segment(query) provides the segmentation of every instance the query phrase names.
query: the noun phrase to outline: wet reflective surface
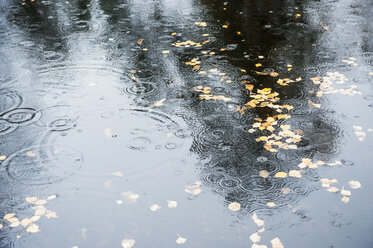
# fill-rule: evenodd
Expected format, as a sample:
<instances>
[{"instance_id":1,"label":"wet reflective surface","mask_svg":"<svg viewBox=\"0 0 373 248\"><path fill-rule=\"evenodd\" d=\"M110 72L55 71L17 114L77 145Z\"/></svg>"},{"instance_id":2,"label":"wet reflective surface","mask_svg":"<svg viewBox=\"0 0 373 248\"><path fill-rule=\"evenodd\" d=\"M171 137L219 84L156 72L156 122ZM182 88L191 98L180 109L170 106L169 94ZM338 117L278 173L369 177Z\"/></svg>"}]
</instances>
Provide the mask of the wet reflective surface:
<instances>
[{"instance_id":1,"label":"wet reflective surface","mask_svg":"<svg viewBox=\"0 0 373 248\"><path fill-rule=\"evenodd\" d=\"M280 247L302 247L352 247L367 248L373 246L372 190L373 98L373 3L367 0L351 1L225 1L160 0L146 1L28 1L0 1L0 181L0 247L177 247Z\"/></svg>"}]
</instances>

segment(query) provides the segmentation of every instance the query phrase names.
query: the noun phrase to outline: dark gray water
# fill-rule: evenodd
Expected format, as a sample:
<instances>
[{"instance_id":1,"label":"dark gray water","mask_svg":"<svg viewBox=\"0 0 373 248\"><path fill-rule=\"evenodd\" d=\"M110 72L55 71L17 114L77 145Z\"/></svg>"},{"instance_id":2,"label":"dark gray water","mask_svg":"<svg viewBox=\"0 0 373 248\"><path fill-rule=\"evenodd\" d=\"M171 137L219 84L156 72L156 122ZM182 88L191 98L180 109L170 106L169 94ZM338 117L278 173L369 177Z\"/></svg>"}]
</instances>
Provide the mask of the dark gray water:
<instances>
[{"instance_id":1,"label":"dark gray water","mask_svg":"<svg viewBox=\"0 0 373 248\"><path fill-rule=\"evenodd\" d=\"M170 247L335 248L373 248L373 181L373 146L373 4L370 0L280 1L161 0L89 1L12 1L0 0L0 247L8 248L61 247Z\"/></svg>"}]
</instances>

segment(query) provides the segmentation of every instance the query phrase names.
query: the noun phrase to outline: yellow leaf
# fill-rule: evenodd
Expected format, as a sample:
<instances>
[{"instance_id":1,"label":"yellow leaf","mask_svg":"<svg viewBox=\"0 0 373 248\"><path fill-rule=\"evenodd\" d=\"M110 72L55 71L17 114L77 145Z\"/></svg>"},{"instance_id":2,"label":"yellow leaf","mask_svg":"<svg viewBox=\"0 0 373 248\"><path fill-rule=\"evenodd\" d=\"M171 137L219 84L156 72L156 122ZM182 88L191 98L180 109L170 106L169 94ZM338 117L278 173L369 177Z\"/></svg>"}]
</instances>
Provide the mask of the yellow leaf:
<instances>
[{"instance_id":1,"label":"yellow leaf","mask_svg":"<svg viewBox=\"0 0 373 248\"><path fill-rule=\"evenodd\" d=\"M284 248L284 247L279 238L277 236L275 239L271 240L272 248Z\"/></svg>"},{"instance_id":2,"label":"yellow leaf","mask_svg":"<svg viewBox=\"0 0 373 248\"><path fill-rule=\"evenodd\" d=\"M15 216L17 214L13 213L9 213L7 214L2 218L5 220L7 220Z\"/></svg>"},{"instance_id":3,"label":"yellow leaf","mask_svg":"<svg viewBox=\"0 0 373 248\"><path fill-rule=\"evenodd\" d=\"M35 152L29 151L25 154L30 157L34 157L37 155L34 153Z\"/></svg>"},{"instance_id":4,"label":"yellow leaf","mask_svg":"<svg viewBox=\"0 0 373 248\"><path fill-rule=\"evenodd\" d=\"M0 161L5 160L7 156L3 155L1 156L0 157Z\"/></svg>"},{"instance_id":5,"label":"yellow leaf","mask_svg":"<svg viewBox=\"0 0 373 248\"><path fill-rule=\"evenodd\" d=\"M108 138L112 138L113 136L112 132L110 128L106 128L104 131L105 136Z\"/></svg>"},{"instance_id":6,"label":"yellow leaf","mask_svg":"<svg viewBox=\"0 0 373 248\"><path fill-rule=\"evenodd\" d=\"M349 181L349 186L353 189L357 189L361 187L361 183L357 181Z\"/></svg>"},{"instance_id":7,"label":"yellow leaf","mask_svg":"<svg viewBox=\"0 0 373 248\"><path fill-rule=\"evenodd\" d=\"M274 177L279 178L283 178L287 177L287 173L285 172L277 172Z\"/></svg>"},{"instance_id":8,"label":"yellow leaf","mask_svg":"<svg viewBox=\"0 0 373 248\"><path fill-rule=\"evenodd\" d=\"M132 239L124 239L124 241L123 239L121 243L122 247L123 248L130 248L134 246L132 245L134 245L136 241Z\"/></svg>"},{"instance_id":9,"label":"yellow leaf","mask_svg":"<svg viewBox=\"0 0 373 248\"><path fill-rule=\"evenodd\" d=\"M165 54L169 54L171 52L168 50L163 50L162 53Z\"/></svg>"},{"instance_id":10,"label":"yellow leaf","mask_svg":"<svg viewBox=\"0 0 373 248\"><path fill-rule=\"evenodd\" d=\"M34 203L39 199L36 197L26 197L25 200L30 203Z\"/></svg>"},{"instance_id":11,"label":"yellow leaf","mask_svg":"<svg viewBox=\"0 0 373 248\"><path fill-rule=\"evenodd\" d=\"M56 213L56 212L48 210L47 211L45 216L49 219L52 218L58 218L57 214Z\"/></svg>"},{"instance_id":12,"label":"yellow leaf","mask_svg":"<svg viewBox=\"0 0 373 248\"><path fill-rule=\"evenodd\" d=\"M36 205L43 205L47 203L47 201L43 199L39 199L41 200L37 200L37 201L33 203Z\"/></svg>"},{"instance_id":13,"label":"yellow leaf","mask_svg":"<svg viewBox=\"0 0 373 248\"><path fill-rule=\"evenodd\" d=\"M340 192L342 194L340 195L347 196L351 196L351 191L345 190L343 186Z\"/></svg>"},{"instance_id":14,"label":"yellow leaf","mask_svg":"<svg viewBox=\"0 0 373 248\"><path fill-rule=\"evenodd\" d=\"M265 245L259 245L255 243L250 247L253 248L267 248L267 246Z\"/></svg>"},{"instance_id":15,"label":"yellow leaf","mask_svg":"<svg viewBox=\"0 0 373 248\"><path fill-rule=\"evenodd\" d=\"M256 232L251 235L250 236L250 240L255 243L259 242L261 238L259 234Z\"/></svg>"},{"instance_id":16,"label":"yellow leaf","mask_svg":"<svg viewBox=\"0 0 373 248\"><path fill-rule=\"evenodd\" d=\"M178 202L174 201L167 200L168 204L168 207L171 208L176 208L177 207L177 203Z\"/></svg>"},{"instance_id":17,"label":"yellow leaf","mask_svg":"<svg viewBox=\"0 0 373 248\"><path fill-rule=\"evenodd\" d=\"M221 27L225 28L228 28L228 25L224 25Z\"/></svg>"},{"instance_id":18,"label":"yellow leaf","mask_svg":"<svg viewBox=\"0 0 373 248\"><path fill-rule=\"evenodd\" d=\"M255 224L259 227L264 225L264 221L258 218L255 212L252 216L252 218Z\"/></svg>"},{"instance_id":19,"label":"yellow leaf","mask_svg":"<svg viewBox=\"0 0 373 248\"><path fill-rule=\"evenodd\" d=\"M22 220L21 223L22 226L25 227L32 223L32 220L28 218L26 218Z\"/></svg>"},{"instance_id":20,"label":"yellow leaf","mask_svg":"<svg viewBox=\"0 0 373 248\"><path fill-rule=\"evenodd\" d=\"M260 63L255 64L256 67L261 67L263 65Z\"/></svg>"},{"instance_id":21,"label":"yellow leaf","mask_svg":"<svg viewBox=\"0 0 373 248\"><path fill-rule=\"evenodd\" d=\"M259 173L260 176L264 178L267 178L269 174L270 173L266 170L261 170Z\"/></svg>"},{"instance_id":22,"label":"yellow leaf","mask_svg":"<svg viewBox=\"0 0 373 248\"><path fill-rule=\"evenodd\" d=\"M233 202L228 205L228 209L232 211L239 211L241 208L241 204L237 202Z\"/></svg>"},{"instance_id":23,"label":"yellow leaf","mask_svg":"<svg viewBox=\"0 0 373 248\"><path fill-rule=\"evenodd\" d=\"M299 170L293 170L289 171L289 176L299 178L303 177L302 176L301 171Z\"/></svg>"},{"instance_id":24,"label":"yellow leaf","mask_svg":"<svg viewBox=\"0 0 373 248\"><path fill-rule=\"evenodd\" d=\"M344 203L348 203L350 199L349 197L345 196L341 199Z\"/></svg>"},{"instance_id":25,"label":"yellow leaf","mask_svg":"<svg viewBox=\"0 0 373 248\"><path fill-rule=\"evenodd\" d=\"M47 197L47 200L52 200L56 198L58 196L54 195L51 195Z\"/></svg>"},{"instance_id":26,"label":"yellow leaf","mask_svg":"<svg viewBox=\"0 0 373 248\"><path fill-rule=\"evenodd\" d=\"M155 204L151 206L150 209L152 211L156 211L160 209L160 206L156 204Z\"/></svg>"},{"instance_id":27,"label":"yellow leaf","mask_svg":"<svg viewBox=\"0 0 373 248\"><path fill-rule=\"evenodd\" d=\"M182 237L178 235L178 239L176 241L177 244L184 244L187 240L187 239Z\"/></svg>"},{"instance_id":28,"label":"yellow leaf","mask_svg":"<svg viewBox=\"0 0 373 248\"><path fill-rule=\"evenodd\" d=\"M326 190L329 192L330 192L334 193L339 191L339 189L335 187L330 187Z\"/></svg>"},{"instance_id":29,"label":"yellow leaf","mask_svg":"<svg viewBox=\"0 0 373 248\"><path fill-rule=\"evenodd\" d=\"M39 220L40 218L40 216L35 216L37 215L34 216L30 218L31 220L31 221L35 222Z\"/></svg>"},{"instance_id":30,"label":"yellow leaf","mask_svg":"<svg viewBox=\"0 0 373 248\"><path fill-rule=\"evenodd\" d=\"M269 207L274 207L277 205L273 202L268 202L266 205Z\"/></svg>"},{"instance_id":31,"label":"yellow leaf","mask_svg":"<svg viewBox=\"0 0 373 248\"><path fill-rule=\"evenodd\" d=\"M290 188L282 188L281 191L283 194L288 194L290 192Z\"/></svg>"},{"instance_id":32,"label":"yellow leaf","mask_svg":"<svg viewBox=\"0 0 373 248\"><path fill-rule=\"evenodd\" d=\"M31 224L26 230L26 231L31 233L35 233L39 232L39 226L35 224Z\"/></svg>"},{"instance_id":33,"label":"yellow leaf","mask_svg":"<svg viewBox=\"0 0 373 248\"><path fill-rule=\"evenodd\" d=\"M158 101L152 105L151 104L150 108L153 107L158 107L162 106L164 102L166 99L167 98L164 98Z\"/></svg>"},{"instance_id":34,"label":"yellow leaf","mask_svg":"<svg viewBox=\"0 0 373 248\"><path fill-rule=\"evenodd\" d=\"M118 172L114 172L110 175L121 177L123 176L123 173L120 171L116 171Z\"/></svg>"}]
</instances>

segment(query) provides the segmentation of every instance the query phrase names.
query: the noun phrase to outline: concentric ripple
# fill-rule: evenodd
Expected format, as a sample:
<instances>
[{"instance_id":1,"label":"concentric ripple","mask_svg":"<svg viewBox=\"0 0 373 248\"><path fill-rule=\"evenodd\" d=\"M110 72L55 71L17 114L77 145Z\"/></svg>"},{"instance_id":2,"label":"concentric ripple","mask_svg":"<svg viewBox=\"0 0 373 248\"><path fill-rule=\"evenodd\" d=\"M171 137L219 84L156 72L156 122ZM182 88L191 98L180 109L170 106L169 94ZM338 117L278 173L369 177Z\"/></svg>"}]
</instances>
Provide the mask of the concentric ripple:
<instances>
[{"instance_id":1,"label":"concentric ripple","mask_svg":"<svg viewBox=\"0 0 373 248\"><path fill-rule=\"evenodd\" d=\"M40 114L37 110L30 108L18 108L9 111L0 116L2 117L1 118L12 124L26 124L32 122L37 121L40 116Z\"/></svg>"},{"instance_id":2,"label":"concentric ripple","mask_svg":"<svg viewBox=\"0 0 373 248\"><path fill-rule=\"evenodd\" d=\"M18 183L29 185L43 185L56 183L73 174L82 166L83 161L83 157L81 153L75 149L64 145L57 145L49 146L38 146L32 147L18 151L9 156L2 164L1 170L12 180Z\"/></svg>"},{"instance_id":3,"label":"concentric ripple","mask_svg":"<svg viewBox=\"0 0 373 248\"><path fill-rule=\"evenodd\" d=\"M148 95L156 91L157 90L157 86L151 83L147 83L143 82L141 83L137 83L133 85L127 87L123 90L128 94L133 95Z\"/></svg>"}]
</instances>

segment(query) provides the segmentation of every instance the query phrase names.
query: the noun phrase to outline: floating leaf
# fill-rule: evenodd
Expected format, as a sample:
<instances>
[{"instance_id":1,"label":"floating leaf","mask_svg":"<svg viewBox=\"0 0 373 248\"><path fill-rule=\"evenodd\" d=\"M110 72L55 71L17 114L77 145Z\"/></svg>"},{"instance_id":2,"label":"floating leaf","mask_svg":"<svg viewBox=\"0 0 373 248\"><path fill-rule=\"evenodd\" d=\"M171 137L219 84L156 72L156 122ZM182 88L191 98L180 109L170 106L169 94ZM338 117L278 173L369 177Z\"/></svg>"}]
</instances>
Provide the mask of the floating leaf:
<instances>
[{"instance_id":1,"label":"floating leaf","mask_svg":"<svg viewBox=\"0 0 373 248\"><path fill-rule=\"evenodd\" d=\"M252 218L254 222L258 227L259 225L259 227L264 225L264 221L258 218L258 217L255 212L252 216Z\"/></svg>"},{"instance_id":2,"label":"floating leaf","mask_svg":"<svg viewBox=\"0 0 373 248\"><path fill-rule=\"evenodd\" d=\"M15 216L17 214L15 213L10 213L6 214L3 218L5 220L7 220Z\"/></svg>"},{"instance_id":3,"label":"floating leaf","mask_svg":"<svg viewBox=\"0 0 373 248\"><path fill-rule=\"evenodd\" d=\"M33 203L36 205L43 205L47 203L47 201L43 199L39 199L41 200L37 200L37 201Z\"/></svg>"},{"instance_id":4,"label":"floating leaf","mask_svg":"<svg viewBox=\"0 0 373 248\"><path fill-rule=\"evenodd\" d=\"M122 240L121 244L123 248L130 248L134 246L132 245L134 245L136 241L132 239L126 239Z\"/></svg>"},{"instance_id":5,"label":"floating leaf","mask_svg":"<svg viewBox=\"0 0 373 248\"><path fill-rule=\"evenodd\" d=\"M267 248L267 246L265 245L259 245L254 243L251 247L252 248Z\"/></svg>"},{"instance_id":6,"label":"floating leaf","mask_svg":"<svg viewBox=\"0 0 373 248\"><path fill-rule=\"evenodd\" d=\"M284 248L284 247L279 238L277 236L275 239L271 240L272 248Z\"/></svg>"},{"instance_id":7,"label":"floating leaf","mask_svg":"<svg viewBox=\"0 0 373 248\"><path fill-rule=\"evenodd\" d=\"M106 128L104 131L105 136L108 138L112 138L113 136L112 132L110 128Z\"/></svg>"},{"instance_id":8,"label":"floating leaf","mask_svg":"<svg viewBox=\"0 0 373 248\"><path fill-rule=\"evenodd\" d=\"M237 202L233 202L228 205L228 209L232 211L239 211L241 208L241 204Z\"/></svg>"},{"instance_id":9,"label":"floating leaf","mask_svg":"<svg viewBox=\"0 0 373 248\"><path fill-rule=\"evenodd\" d=\"M326 189L329 193L330 192L334 193L339 191L339 189L335 187L328 187L330 188Z\"/></svg>"},{"instance_id":10,"label":"floating leaf","mask_svg":"<svg viewBox=\"0 0 373 248\"><path fill-rule=\"evenodd\" d=\"M281 191L283 194L287 194L291 191L290 188L282 188Z\"/></svg>"},{"instance_id":11,"label":"floating leaf","mask_svg":"<svg viewBox=\"0 0 373 248\"><path fill-rule=\"evenodd\" d=\"M287 173L285 172L277 172L274 177L279 178L283 178L287 177Z\"/></svg>"},{"instance_id":12,"label":"floating leaf","mask_svg":"<svg viewBox=\"0 0 373 248\"><path fill-rule=\"evenodd\" d=\"M201 193L202 191L203 190L199 187L203 184L199 181L195 182L195 184L188 186L185 187L185 192L186 192L195 196Z\"/></svg>"},{"instance_id":13,"label":"floating leaf","mask_svg":"<svg viewBox=\"0 0 373 248\"><path fill-rule=\"evenodd\" d=\"M171 208L176 208L177 206L177 202L175 201L167 200L168 204L168 207Z\"/></svg>"},{"instance_id":14,"label":"floating leaf","mask_svg":"<svg viewBox=\"0 0 373 248\"><path fill-rule=\"evenodd\" d=\"M130 191L127 191L120 194L125 197L131 201L134 202L136 202L140 196L140 195L134 193Z\"/></svg>"},{"instance_id":15,"label":"floating leaf","mask_svg":"<svg viewBox=\"0 0 373 248\"><path fill-rule=\"evenodd\" d=\"M32 224L25 230L30 233L35 233L39 232L39 226L35 224Z\"/></svg>"},{"instance_id":16,"label":"floating leaf","mask_svg":"<svg viewBox=\"0 0 373 248\"><path fill-rule=\"evenodd\" d=\"M159 205L155 204L151 206L150 209L150 210L155 212L156 211L160 209L161 207Z\"/></svg>"},{"instance_id":17,"label":"floating leaf","mask_svg":"<svg viewBox=\"0 0 373 248\"><path fill-rule=\"evenodd\" d=\"M58 196L54 195L51 195L47 197L47 200L52 200L56 198Z\"/></svg>"},{"instance_id":18,"label":"floating leaf","mask_svg":"<svg viewBox=\"0 0 373 248\"><path fill-rule=\"evenodd\" d=\"M6 159L8 157L4 155L1 155L0 157L0 161L2 161Z\"/></svg>"},{"instance_id":19,"label":"floating leaf","mask_svg":"<svg viewBox=\"0 0 373 248\"><path fill-rule=\"evenodd\" d=\"M273 202L268 202L266 205L269 207L274 207L277 205Z\"/></svg>"},{"instance_id":20,"label":"floating leaf","mask_svg":"<svg viewBox=\"0 0 373 248\"><path fill-rule=\"evenodd\" d=\"M16 227L20 225L21 224L19 220L18 222L18 218L16 222L13 222L8 226L12 227Z\"/></svg>"},{"instance_id":21,"label":"floating leaf","mask_svg":"<svg viewBox=\"0 0 373 248\"><path fill-rule=\"evenodd\" d=\"M346 196L342 197L341 201L342 199L342 202L347 203L349 202L350 198Z\"/></svg>"},{"instance_id":22,"label":"floating leaf","mask_svg":"<svg viewBox=\"0 0 373 248\"><path fill-rule=\"evenodd\" d=\"M347 196L351 196L351 191L345 190L343 186L340 192L342 194L340 195Z\"/></svg>"},{"instance_id":23,"label":"floating leaf","mask_svg":"<svg viewBox=\"0 0 373 248\"><path fill-rule=\"evenodd\" d=\"M0 230L4 227L2 226L4 225L0 224Z\"/></svg>"},{"instance_id":24,"label":"floating leaf","mask_svg":"<svg viewBox=\"0 0 373 248\"><path fill-rule=\"evenodd\" d=\"M154 103L154 104L149 107L150 108L154 107L158 107L162 106L164 102L166 99L167 98L164 98L160 100Z\"/></svg>"},{"instance_id":25,"label":"floating leaf","mask_svg":"<svg viewBox=\"0 0 373 248\"><path fill-rule=\"evenodd\" d=\"M302 176L301 171L299 170L293 170L289 171L289 176L292 177L301 178Z\"/></svg>"},{"instance_id":26,"label":"floating leaf","mask_svg":"<svg viewBox=\"0 0 373 248\"><path fill-rule=\"evenodd\" d=\"M123 173L120 171L116 171L118 172L114 172L110 175L121 177L123 176Z\"/></svg>"},{"instance_id":27,"label":"floating leaf","mask_svg":"<svg viewBox=\"0 0 373 248\"><path fill-rule=\"evenodd\" d=\"M177 244L184 244L187 240L187 239L182 237L178 235L178 239L176 241Z\"/></svg>"},{"instance_id":28,"label":"floating leaf","mask_svg":"<svg viewBox=\"0 0 373 248\"><path fill-rule=\"evenodd\" d=\"M256 232L254 233L250 236L250 240L255 243L259 242L261 238L259 234Z\"/></svg>"},{"instance_id":29,"label":"floating leaf","mask_svg":"<svg viewBox=\"0 0 373 248\"><path fill-rule=\"evenodd\" d=\"M266 170L261 170L259 173L260 176L264 178L267 178L269 174L270 173Z\"/></svg>"},{"instance_id":30,"label":"floating leaf","mask_svg":"<svg viewBox=\"0 0 373 248\"><path fill-rule=\"evenodd\" d=\"M48 219L53 218L58 218L58 217L56 213L56 212L48 210L46 211L46 215L45 215Z\"/></svg>"},{"instance_id":31,"label":"floating leaf","mask_svg":"<svg viewBox=\"0 0 373 248\"><path fill-rule=\"evenodd\" d=\"M40 218L40 216L38 215L36 215L30 218L32 222L35 222L39 220Z\"/></svg>"},{"instance_id":32,"label":"floating leaf","mask_svg":"<svg viewBox=\"0 0 373 248\"><path fill-rule=\"evenodd\" d=\"M22 222L20 224L24 227L25 227L32 223L32 220L28 218L26 218L20 221Z\"/></svg>"},{"instance_id":33,"label":"floating leaf","mask_svg":"<svg viewBox=\"0 0 373 248\"><path fill-rule=\"evenodd\" d=\"M27 151L29 152L26 152L26 155L30 157L34 157L37 155L33 152L31 151Z\"/></svg>"},{"instance_id":34,"label":"floating leaf","mask_svg":"<svg viewBox=\"0 0 373 248\"><path fill-rule=\"evenodd\" d=\"M169 54L171 52L168 50L163 50L162 53L165 54Z\"/></svg>"},{"instance_id":35,"label":"floating leaf","mask_svg":"<svg viewBox=\"0 0 373 248\"><path fill-rule=\"evenodd\" d=\"M357 181L349 181L349 186L353 189L357 189L361 187L361 183Z\"/></svg>"},{"instance_id":36,"label":"floating leaf","mask_svg":"<svg viewBox=\"0 0 373 248\"><path fill-rule=\"evenodd\" d=\"M37 206L35 209L35 214L36 216L40 216L45 215L46 211L46 208L43 206Z\"/></svg>"},{"instance_id":37,"label":"floating leaf","mask_svg":"<svg viewBox=\"0 0 373 248\"><path fill-rule=\"evenodd\" d=\"M118 200L115 202L119 205L123 203L123 201L122 200Z\"/></svg>"}]
</instances>

